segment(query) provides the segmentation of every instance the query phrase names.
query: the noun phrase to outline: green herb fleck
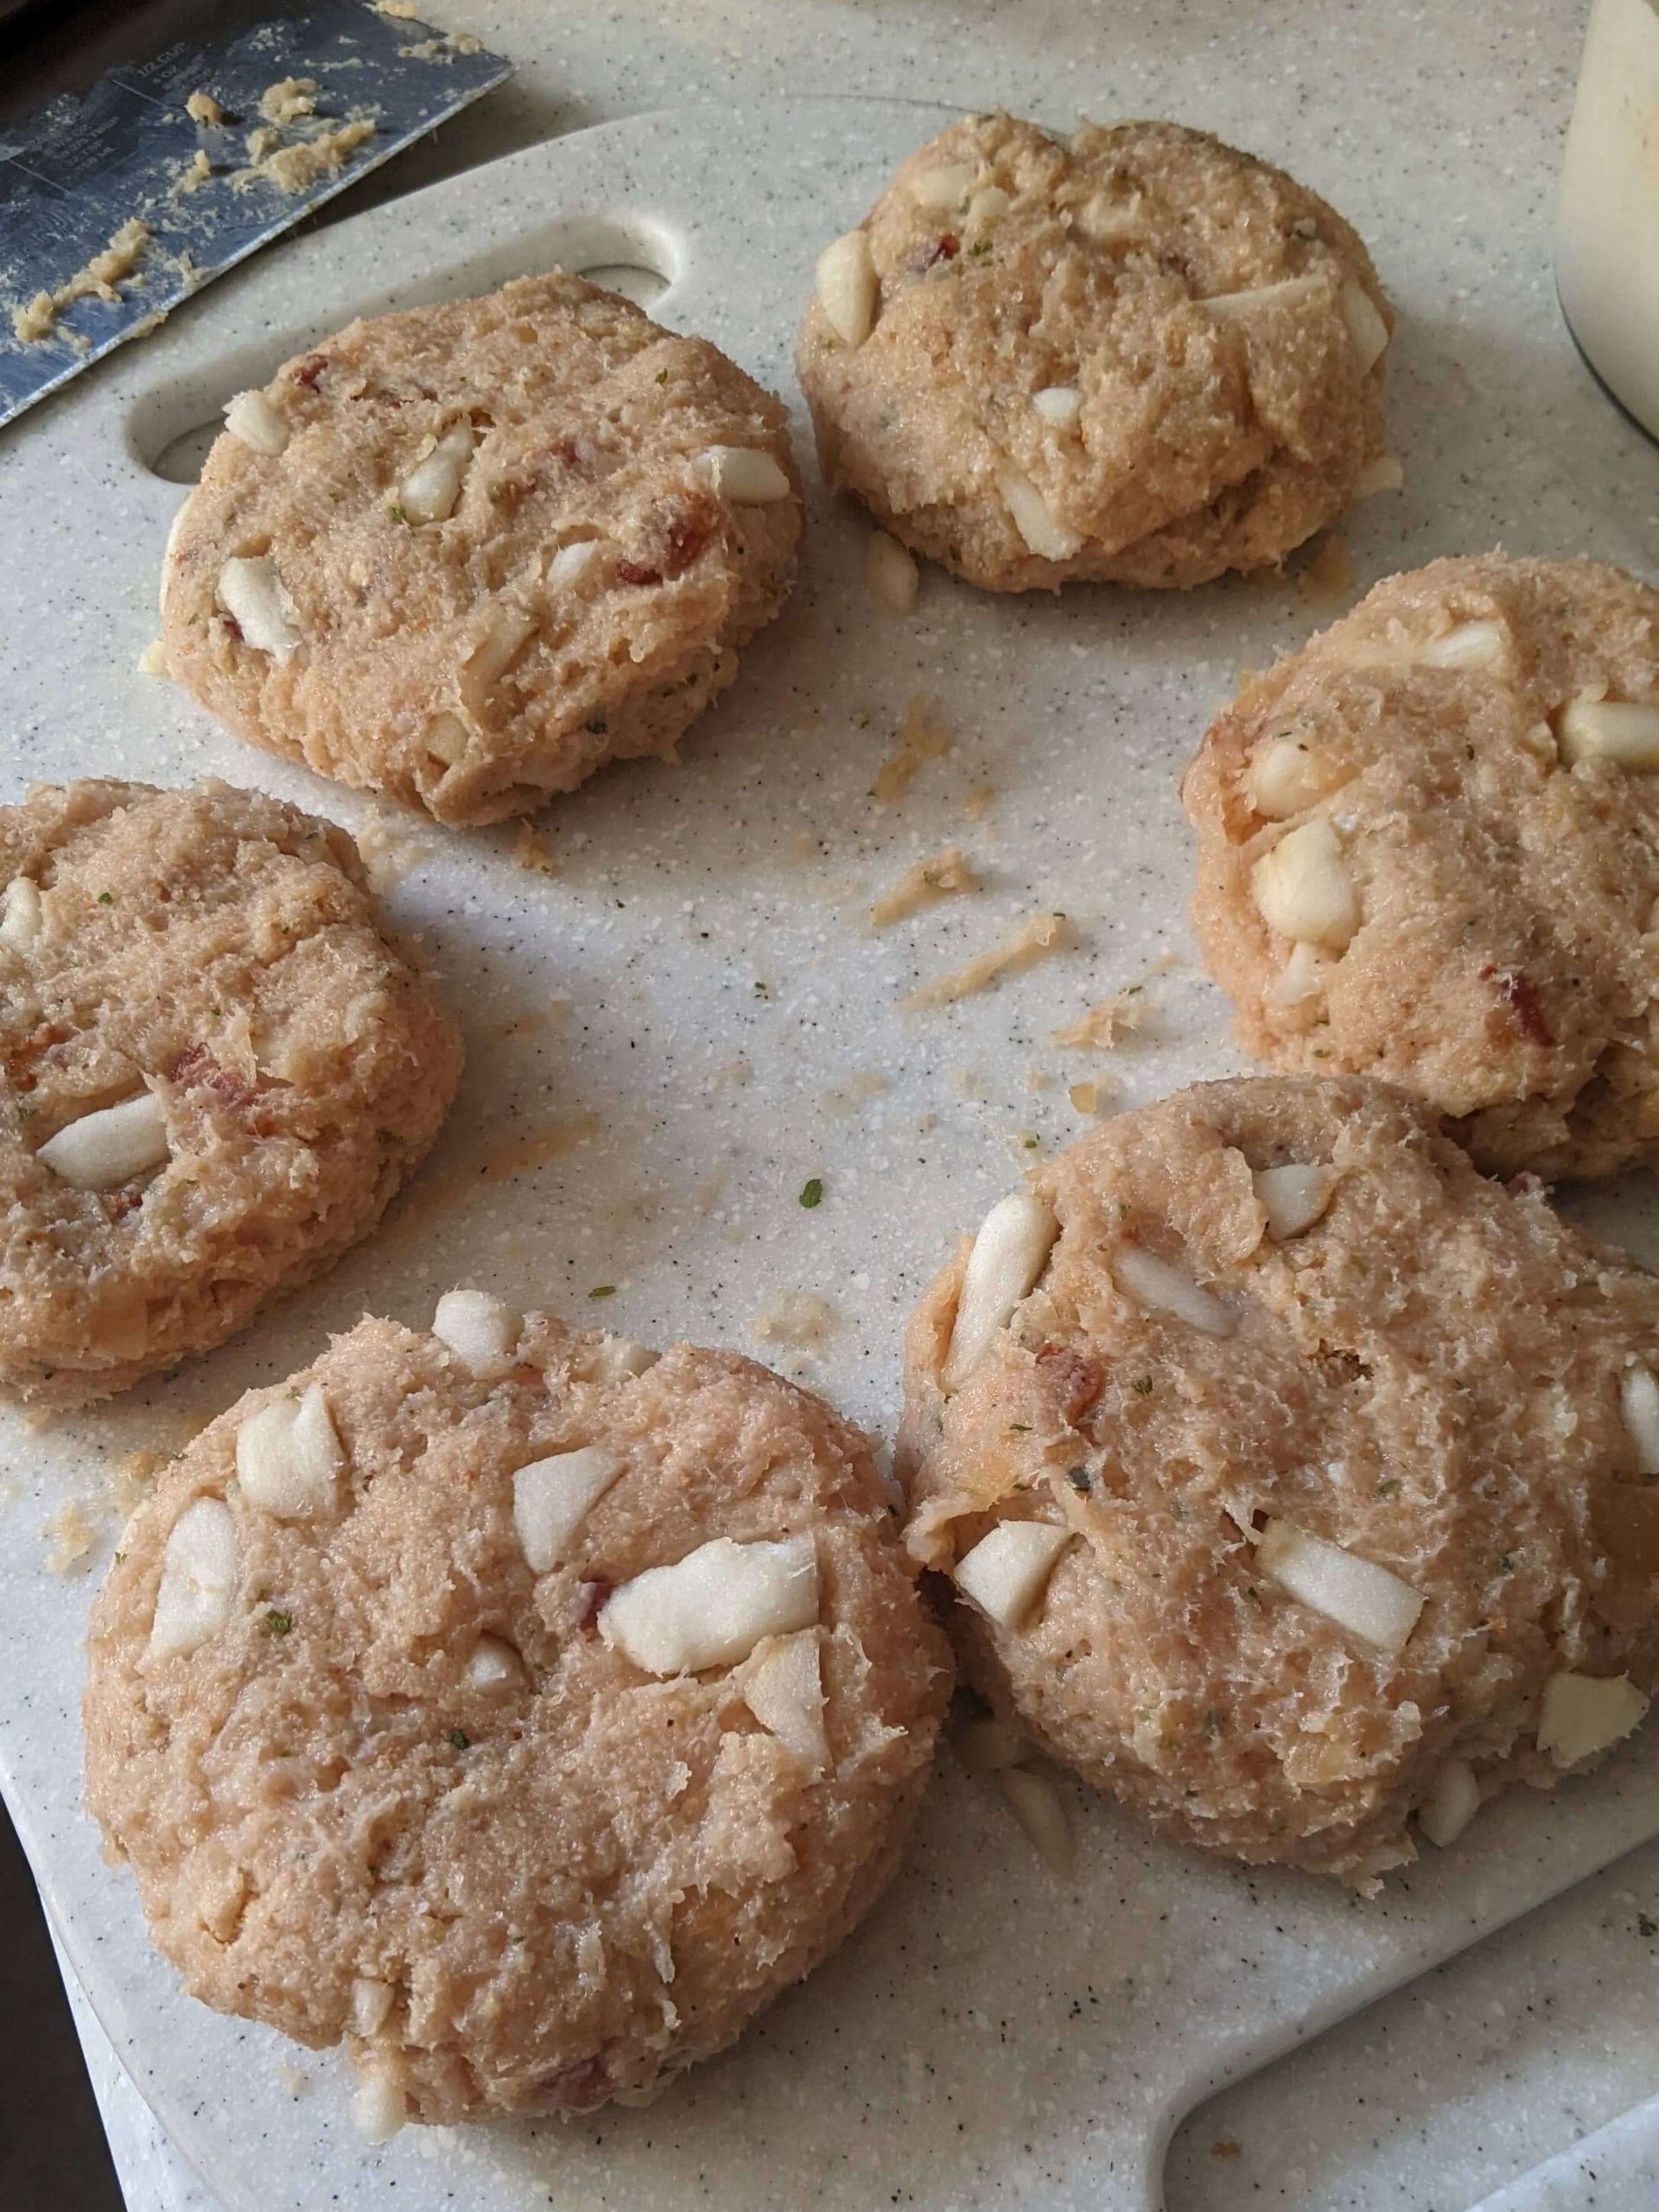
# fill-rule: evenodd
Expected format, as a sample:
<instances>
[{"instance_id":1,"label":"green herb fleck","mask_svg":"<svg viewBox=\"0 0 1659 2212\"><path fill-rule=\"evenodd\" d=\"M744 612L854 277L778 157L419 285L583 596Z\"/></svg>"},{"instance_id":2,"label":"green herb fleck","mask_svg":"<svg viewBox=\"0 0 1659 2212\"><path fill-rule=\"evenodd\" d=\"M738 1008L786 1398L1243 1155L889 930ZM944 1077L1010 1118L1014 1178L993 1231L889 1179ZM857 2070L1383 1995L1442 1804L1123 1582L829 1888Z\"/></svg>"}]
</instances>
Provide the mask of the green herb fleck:
<instances>
[{"instance_id":1,"label":"green herb fleck","mask_svg":"<svg viewBox=\"0 0 1659 2212\"><path fill-rule=\"evenodd\" d=\"M110 906L115 903L113 894L107 890L99 893L98 902L100 906Z\"/></svg>"},{"instance_id":2,"label":"green herb fleck","mask_svg":"<svg viewBox=\"0 0 1659 2212\"><path fill-rule=\"evenodd\" d=\"M753 987L753 996L757 999L768 999L771 995L771 986L764 981L756 979Z\"/></svg>"},{"instance_id":3,"label":"green herb fleck","mask_svg":"<svg viewBox=\"0 0 1659 2212\"><path fill-rule=\"evenodd\" d=\"M1031 1425L1015 1422L1008 1425L1008 1433L1031 1433Z\"/></svg>"},{"instance_id":4,"label":"green herb fleck","mask_svg":"<svg viewBox=\"0 0 1659 2212\"><path fill-rule=\"evenodd\" d=\"M263 1633L274 1637L286 1637L293 1628L293 1615L289 1611L275 1608L269 1608L264 1616L261 1624Z\"/></svg>"},{"instance_id":5,"label":"green herb fleck","mask_svg":"<svg viewBox=\"0 0 1659 2212\"><path fill-rule=\"evenodd\" d=\"M1223 1726L1222 1716L1216 1708L1209 1708L1202 1715L1202 1724L1206 1732L1213 1736L1219 1735Z\"/></svg>"},{"instance_id":6,"label":"green herb fleck","mask_svg":"<svg viewBox=\"0 0 1659 2212\"><path fill-rule=\"evenodd\" d=\"M1150 1374L1135 1377L1131 1386L1136 1393L1144 1396L1152 1395L1154 1389L1154 1379Z\"/></svg>"},{"instance_id":7,"label":"green herb fleck","mask_svg":"<svg viewBox=\"0 0 1659 2212\"><path fill-rule=\"evenodd\" d=\"M991 252L991 240L982 239L975 243L969 249L970 254L976 258L985 257Z\"/></svg>"},{"instance_id":8,"label":"green herb fleck","mask_svg":"<svg viewBox=\"0 0 1659 2212\"><path fill-rule=\"evenodd\" d=\"M616 1294L617 1286L611 1284L602 1284L591 1288L587 1294L589 1300L599 1300L609 1298Z\"/></svg>"},{"instance_id":9,"label":"green herb fleck","mask_svg":"<svg viewBox=\"0 0 1659 2212\"><path fill-rule=\"evenodd\" d=\"M458 1727L450 1732L449 1741L452 1747L458 1751L462 1751L470 1746L470 1738L465 1731Z\"/></svg>"},{"instance_id":10,"label":"green herb fleck","mask_svg":"<svg viewBox=\"0 0 1659 2212\"><path fill-rule=\"evenodd\" d=\"M1377 1482L1375 1493L1380 1497L1389 1497L1398 1494L1402 1486L1400 1478L1387 1476Z\"/></svg>"},{"instance_id":11,"label":"green herb fleck","mask_svg":"<svg viewBox=\"0 0 1659 2212\"><path fill-rule=\"evenodd\" d=\"M1116 1210L1117 1218L1121 1222L1128 1219L1131 1211L1128 1203L1121 1200L1116 1203Z\"/></svg>"},{"instance_id":12,"label":"green herb fleck","mask_svg":"<svg viewBox=\"0 0 1659 2212\"><path fill-rule=\"evenodd\" d=\"M806 1181L800 1191L798 1203L804 1208L810 1210L817 1208L822 1202L823 1195L823 1183L820 1178L813 1177Z\"/></svg>"},{"instance_id":13,"label":"green herb fleck","mask_svg":"<svg viewBox=\"0 0 1659 2212\"><path fill-rule=\"evenodd\" d=\"M391 518L399 524L407 524L409 520L406 512L401 505L392 505L389 511Z\"/></svg>"},{"instance_id":14,"label":"green herb fleck","mask_svg":"<svg viewBox=\"0 0 1659 2212\"><path fill-rule=\"evenodd\" d=\"M669 370L665 367L657 372L655 381L659 385L665 385L669 379Z\"/></svg>"},{"instance_id":15,"label":"green herb fleck","mask_svg":"<svg viewBox=\"0 0 1659 2212\"><path fill-rule=\"evenodd\" d=\"M1087 1496L1093 1488L1093 1479L1087 1467L1080 1465L1067 1471L1066 1479L1074 1491L1080 1495Z\"/></svg>"},{"instance_id":16,"label":"green herb fleck","mask_svg":"<svg viewBox=\"0 0 1659 2212\"><path fill-rule=\"evenodd\" d=\"M1515 1560L1512 1553L1505 1552L1498 1555L1497 1562L1497 1573L1506 1576L1515 1573Z\"/></svg>"}]
</instances>

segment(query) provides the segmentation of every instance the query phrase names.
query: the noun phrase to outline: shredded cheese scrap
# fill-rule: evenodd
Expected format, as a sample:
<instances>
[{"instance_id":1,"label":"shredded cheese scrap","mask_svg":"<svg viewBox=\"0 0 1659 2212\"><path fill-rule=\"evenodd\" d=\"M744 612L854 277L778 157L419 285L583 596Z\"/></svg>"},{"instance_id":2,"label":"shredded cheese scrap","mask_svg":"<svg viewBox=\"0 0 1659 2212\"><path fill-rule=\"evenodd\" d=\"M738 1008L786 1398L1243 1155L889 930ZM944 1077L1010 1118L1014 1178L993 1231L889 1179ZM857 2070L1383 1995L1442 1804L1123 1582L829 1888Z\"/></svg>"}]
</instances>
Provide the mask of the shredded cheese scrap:
<instances>
[{"instance_id":1,"label":"shredded cheese scrap","mask_svg":"<svg viewBox=\"0 0 1659 2212\"><path fill-rule=\"evenodd\" d=\"M936 855L918 861L905 874L893 890L876 902L869 911L869 926L878 930L910 916L945 897L977 889L979 883L958 848L951 847Z\"/></svg>"},{"instance_id":2,"label":"shredded cheese scrap","mask_svg":"<svg viewBox=\"0 0 1659 2212\"><path fill-rule=\"evenodd\" d=\"M1066 1048L1083 1051L1111 1051L1119 1040L1119 1032L1135 1033L1144 1026L1147 1011L1142 986L1133 985L1089 1009L1076 1021L1053 1032L1053 1041Z\"/></svg>"},{"instance_id":3,"label":"shredded cheese scrap","mask_svg":"<svg viewBox=\"0 0 1659 2212\"><path fill-rule=\"evenodd\" d=\"M1001 945L977 957L957 970L938 978L912 994L906 1004L918 1010L948 1006L989 988L1004 976L1026 968L1065 949L1067 933L1065 917L1056 912L1031 916L1013 936Z\"/></svg>"},{"instance_id":4,"label":"shredded cheese scrap","mask_svg":"<svg viewBox=\"0 0 1659 2212\"><path fill-rule=\"evenodd\" d=\"M943 758L950 750L952 737L945 726L930 721L925 697L918 693L908 702L903 719L894 734L892 750L877 772L870 793L881 805L894 805L903 798L922 766L927 761Z\"/></svg>"}]
</instances>

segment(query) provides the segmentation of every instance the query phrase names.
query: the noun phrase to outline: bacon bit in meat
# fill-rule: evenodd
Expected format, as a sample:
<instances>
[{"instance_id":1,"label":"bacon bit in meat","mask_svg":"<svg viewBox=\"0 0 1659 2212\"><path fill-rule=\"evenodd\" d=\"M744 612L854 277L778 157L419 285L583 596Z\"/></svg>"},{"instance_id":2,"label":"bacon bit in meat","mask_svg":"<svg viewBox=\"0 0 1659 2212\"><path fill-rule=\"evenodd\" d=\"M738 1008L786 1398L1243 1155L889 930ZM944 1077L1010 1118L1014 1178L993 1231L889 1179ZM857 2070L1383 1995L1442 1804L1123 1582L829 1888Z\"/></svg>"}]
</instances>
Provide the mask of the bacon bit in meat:
<instances>
[{"instance_id":1,"label":"bacon bit in meat","mask_svg":"<svg viewBox=\"0 0 1659 2212\"><path fill-rule=\"evenodd\" d=\"M595 1630L599 1615L613 1592L614 1586L605 1580L581 1582L577 1587L578 1606L576 1626L580 1631L591 1632Z\"/></svg>"},{"instance_id":2,"label":"bacon bit in meat","mask_svg":"<svg viewBox=\"0 0 1659 2212\"><path fill-rule=\"evenodd\" d=\"M248 1106L257 1096L256 1087L241 1077L215 1063L200 1042L189 1047L178 1056L168 1072L168 1079L184 1088L199 1087L208 1089L226 1103L238 1108Z\"/></svg>"},{"instance_id":3,"label":"bacon bit in meat","mask_svg":"<svg viewBox=\"0 0 1659 2212\"><path fill-rule=\"evenodd\" d=\"M1039 1374L1062 1418L1071 1424L1097 1400L1103 1386L1104 1372L1101 1362L1057 1343L1046 1343L1036 1351L1035 1359Z\"/></svg>"},{"instance_id":4,"label":"bacon bit in meat","mask_svg":"<svg viewBox=\"0 0 1659 2212\"><path fill-rule=\"evenodd\" d=\"M656 584L678 577L695 562L721 530L722 517L719 505L709 495L677 494L663 501L652 515L642 541L634 550L638 557L619 561L614 573L622 582L637 585Z\"/></svg>"},{"instance_id":5,"label":"bacon bit in meat","mask_svg":"<svg viewBox=\"0 0 1659 2212\"><path fill-rule=\"evenodd\" d=\"M940 263L955 259L960 252L960 240L955 234L947 232L942 235L931 247L918 248L912 258L911 266L917 275L924 274Z\"/></svg>"},{"instance_id":6,"label":"bacon bit in meat","mask_svg":"<svg viewBox=\"0 0 1659 2212\"><path fill-rule=\"evenodd\" d=\"M292 381L308 390L315 389L319 378L328 365L327 357L321 353L311 353L296 364L291 372Z\"/></svg>"},{"instance_id":7,"label":"bacon bit in meat","mask_svg":"<svg viewBox=\"0 0 1659 2212\"><path fill-rule=\"evenodd\" d=\"M1544 1048L1553 1046L1556 1042L1535 987L1523 973L1498 969L1490 963L1480 970L1481 980L1496 983L1498 995L1510 1014L1524 1039Z\"/></svg>"},{"instance_id":8,"label":"bacon bit in meat","mask_svg":"<svg viewBox=\"0 0 1659 2212\"><path fill-rule=\"evenodd\" d=\"M592 2111L607 2101L613 2087L604 2058L596 2056L566 2067L543 2077L537 2085L558 2109L576 2113Z\"/></svg>"}]
</instances>

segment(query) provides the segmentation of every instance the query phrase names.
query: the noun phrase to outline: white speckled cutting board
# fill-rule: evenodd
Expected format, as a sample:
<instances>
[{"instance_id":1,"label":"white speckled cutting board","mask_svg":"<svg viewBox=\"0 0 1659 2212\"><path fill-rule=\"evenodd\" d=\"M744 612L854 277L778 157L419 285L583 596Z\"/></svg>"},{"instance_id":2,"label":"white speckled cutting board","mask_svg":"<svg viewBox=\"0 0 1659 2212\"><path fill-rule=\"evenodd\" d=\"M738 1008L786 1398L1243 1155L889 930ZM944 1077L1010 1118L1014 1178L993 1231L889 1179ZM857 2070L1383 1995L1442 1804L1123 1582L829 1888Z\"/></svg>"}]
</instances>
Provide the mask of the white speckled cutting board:
<instances>
[{"instance_id":1,"label":"white speckled cutting board","mask_svg":"<svg viewBox=\"0 0 1659 2212\"><path fill-rule=\"evenodd\" d=\"M0 1772L71 1958L137 2083L228 2212L310 2207L682 2208L1077 2206L1135 2212L1155 2203L1167 2129L1202 2094L1659 1832L1659 1759L1652 1731L1596 1779L1488 1809L1460 1846L1363 1904L1311 1880L1237 1871L1156 1843L1103 1801L1077 1791L1078 1875L1061 1883L1033 1859L994 1793L944 1763L902 1878L863 1930L740 2046L647 2109L563 2126L408 2132L377 2152L353 2135L344 2069L188 2003L146 1945L128 1878L105 1866L79 1802L79 1640L130 1455L169 1448L246 1387L277 1377L365 1308L419 1321L449 1282L467 1279L658 1342L680 1335L772 1352L874 1428L892 1427L902 1318L944 1249L1033 1156L1083 1126L1068 1086L1108 1077L1126 1104L1237 1066L1219 998L1195 972L1184 912L1190 861L1174 786L1209 709L1236 677L1330 616L1290 576L1163 599L1102 591L1025 602L981 597L929 573L916 616L896 621L867 602L859 516L816 495L799 589L678 767L610 771L541 821L532 868L513 831L446 835L245 749L134 663L151 635L157 555L181 491L153 467L236 390L351 315L479 289L545 264L647 264L671 279L655 311L712 338L793 401L791 338L817 246L859 216L891 166L940 119L907 103L823 101L652 116L522 153L267 256L0 442L0 660L11 737L2 797L38 778L117 772L175 782L207 772L276 790L380 838L396 919L424 933L467 1023L470 1067L445 1139L374 1241L224 1351L91 1416L0 1428L9 1501L0 1511ZM1344 534L1359 583L1436 554L1493 543L1642 563L1629 433L1555 365L1527 388L1491 319L1471 337L1405 227L1382 272L1402 314L1391 408L1408 491L1362 509ZM947 1013L905 1014L913 985L1000 940L1036 907L1071 917L1074 949ZM987 887L876 935L864 911L913 861L959 842ZM1119 986L1149 977L1147 1027L1109 1060L1064 1052L1052 1033ZM892 808L868 795L907 702L921 693L952 742ZM757 1333L786 1293L810 1293L834 1309L821 1343L795 1352ZM74 1500L99 1534L80 1574L48 1573L44 1523ZM1597 1225L1655 1251L1643 1191L1599 1193ZM1313 182L1343 200L1338 148Z\"/></svg>"}]
</instances>

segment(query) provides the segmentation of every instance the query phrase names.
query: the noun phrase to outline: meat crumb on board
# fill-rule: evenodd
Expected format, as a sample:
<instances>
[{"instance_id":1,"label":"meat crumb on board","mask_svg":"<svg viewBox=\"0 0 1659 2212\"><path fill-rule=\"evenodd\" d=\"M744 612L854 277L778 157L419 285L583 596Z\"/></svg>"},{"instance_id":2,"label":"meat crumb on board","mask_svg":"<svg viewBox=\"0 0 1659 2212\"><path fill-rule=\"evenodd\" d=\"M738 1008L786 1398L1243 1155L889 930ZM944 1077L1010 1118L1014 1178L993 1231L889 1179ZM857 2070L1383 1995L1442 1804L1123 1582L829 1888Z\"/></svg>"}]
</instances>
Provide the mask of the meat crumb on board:
<instances>
[{"instance_id":1,"label":"meat crumb on board","mask_svg":"<svg viewBox=\"0 0 1659 2212\"><path fill-rule=\"evenodd\" d=\"M481 41L473 34L462 31L447 33L397 48L399 57L435 63L448 63L457 56L471 55L481 50Z\"/></svg>"},{"instance_id":2,"label":"meat crumb on board","mask_svg":"<svg viewBox=\"0 0 1659 2212\"><path fill-rule=\"evenodd\" d=\"M262 92L258 104L259 112L268 123L283 127L315 113L318 87L315 79L289 77L271 85Z\"/></svg>"},{"instance_id":3,"label":"meat crumb on board","mask_svg":"<svg viewBox=\"0 0 1659 2212\"><path fill-rule=\"evenodd\" d=\"M193 120L206 126L220 126L229 120L226 112L214 97L205 90L198 89L188 95L185 104L186 113Z\"/></svg>"},{"instance_id":4,"label":"meat crumb on board","mask_svg":"<svg viewBox=\"0 0 1659 2212\"><path fill-rule=\"evenodd\" d=\"M951 1005L991 987L1004 976L1028 967L1065 949L1069 938L1066 920L1062 913L1050 912L1030 916L1010 938L958 969L917 988L905 1002L911 1009L924 1010Z\"/></svg>"},{"instance_id":5,"label":"meat crumb on board","mask_svg":"<svg viewBox=\"0 0 1659 2212\"><path fill-rule=\"evenodd\" d=\"M48 1541L46 1565L53 1574L64 1578L86 1570L100 1531L79 1501L71 1500L57 1508L46 1522L43 1532Z\"/></svg>"},{"instance_id":6,"label":"meat crumb on board","mask_svg":"<svg viewBox=\"0 0 1659 2212\"><path fill-rule=\"evenodd\" d=\"M355 836L355 842L365 866L370 889L382 896L410 873L430 860L437 849L433 842L409 830L401 817L379 815L371 818Z\"/></svg>"},{"instance_id":7,"label":"meat crumb on board","mask_svg":"<svg viewBox=\"0 0 1659 2212\"><path fill-rule=\"evenodd\" d=\"M550 875L556 872L556 861L543 834L537 830L528 821L520 825L512 847L512 856L516 865L528 872Z\"/></svg>"},{"instance_id":8,"label":"meat crumb on board","mask_svg":"<svg viewBox=\"0 0 1659 2212\"><path fill-rule=\"evenodd\" d=\"M1067 1094L1069 1102L1075 1110L1084 1116L1096 1117L1109 1114L1113 1109L1117 1095L1117 1087L1109 1078L1096 1077L1073 1083L1068 1086Z\"/></svg>"},{"instance_id":9,"label":"meat crumb on board","mask_svg":"<svg viewBox=\"0 0 1659 2212\"><path fill-rule=\"evenodd\" d=\"M799 1290L779 1292L751 1324L754 1336L765 1344L782 1348L786 1356L776 1362L781 1371L793 1379L822 1352L841 1324L836 1308L823 1297Z\"/></svg>"},{"instance_id":10,"label":"meat crumb on board","mask_svg":"<svg viewBox=\"0 0 1659 2212\"><path fill-rule=\"evenodd\" d=\"M376 124L369 117L357 117L287 145L281 145L270 126L262 126L249 135L246 143L248 163L228 178L232 189L242 193L264 181L291 195L302 192L323 176L339 173L349 155L375 135Z\"/></svg>"},{"instance_id":11,"label":"meat crumb on board","mask_svg":"<svg viewBox=\"0 0 1659 2212\"><path fill-rule=\"evenodd\" d=\"M854 1072L842 1083L820 1092L819 1103L822 1111L828 1116L837 1119L851 1118L872 1100L890 1090L891 1083L887 1075L873 1071Z\"/></svg>"},{"instance_id":12,"label":"meat crumb on board","mask_svg":"<svg viewBox=\"0 0 1659 2212\"><path fill-rule=\"evenodd\" d=\"M111 303L118 298L118 285L133 279L153 235L149 224L135 217L117 229L105 247L58 288L37 293L30 301L10 310L14 334L22 343L41 343L58 334L81 347L87 342L72 333L57 334L58 319L65 309L81 299L96 296Z\"/></svg>"},{"instance_id":13,"label":"meat crumb on board","mask_svg":"<svg viewBox=\"0 0 1659 2212\"><path fill-rule=\"evenodd\" d=\"M891 751L878 770L869 794L883 805L895 805L903 798L923 764L943 758L950 751L953 737L946 726L931 720L925 697L918 693L911 698L894 736Z\"/></svg>"},{"instance_id":14,"label":"meat crumb on board","mask_svg":"<svg viewBox=\"0 0 1659 2212\"><path fill-rule=\"evenodd\" d=\"M917 862L889 893L869 908L869 925L877 931L909 917L944 898L979 889L979 881L959 849L953 846L937 855Z\"/></svg>"},{"instance_id":15,"label":"meat crumb on board","mask_svg":"<svg viewBox=\"0 0 1659 2212\"><path fill-rule=\"evenodd\" d=\"M1301 568L1297 580L1299 598L1304 605L1315 609L1328 609L1341 605L1356 592L1356 574L1346 543L1338 535L1326 535Z\"/></svg>"}]
</instances>

